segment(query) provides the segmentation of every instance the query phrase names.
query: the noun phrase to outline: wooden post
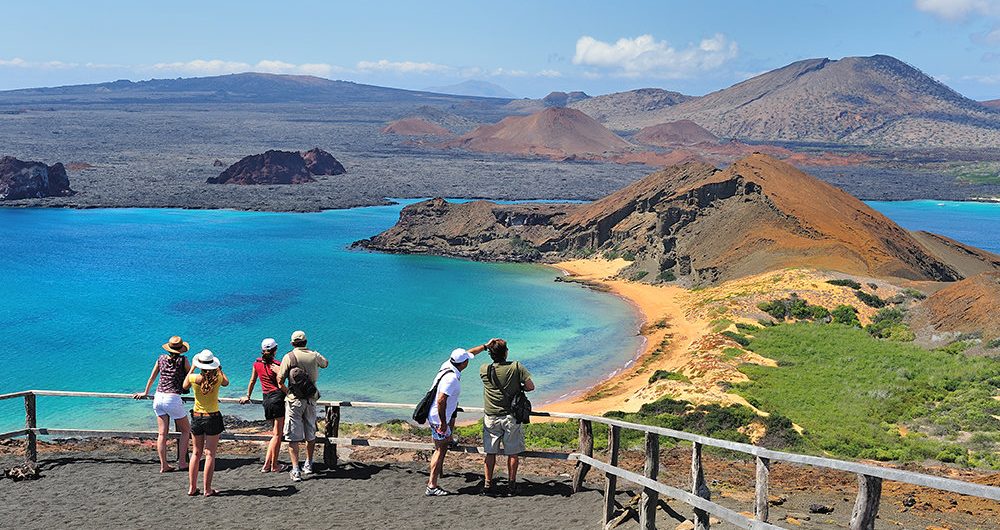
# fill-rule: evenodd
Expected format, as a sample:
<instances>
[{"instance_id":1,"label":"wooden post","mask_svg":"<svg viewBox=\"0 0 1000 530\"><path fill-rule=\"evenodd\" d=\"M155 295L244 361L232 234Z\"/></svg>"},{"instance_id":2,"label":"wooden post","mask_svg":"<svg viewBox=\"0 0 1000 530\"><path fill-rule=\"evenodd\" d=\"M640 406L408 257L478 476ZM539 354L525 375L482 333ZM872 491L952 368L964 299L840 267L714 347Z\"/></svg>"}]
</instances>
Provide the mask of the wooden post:
<instances>
[{"instance_id":1,"label":"wooden post","mask_svg":"<svg viewBox=\"0 0 1000 530\"><path fill-rule=\"evenodd\" d=\"M881 497L882 482L882 478L858 474L858 483L859 489L855 504L850 522L850 530L874 530Z\"/></svg>"},{"instance_id":2,"label":"wooden post","mask_svg":"<svg viewBox=\"0 0 1000 530\"><path fill-rule=\"evenodd\" d=\"M615 513L615 500L617 477L610 473L606 473L604 495L605 502L603 514L605 527L614 517ZM616 426L610 426L608 432L608 463L612 466L617 466L618 462L620 443L620 427Z\"/></svg>"},{"instance_id":3,"label":"wooden post","mask_svg":"<svg viewBox=\"0 0 1000 530\"><path fill-rule=\"evenodd\" d=\"M25 413L25 429L35 429L37 426L36 401L36 396L32 393L24 395ZM33 463L37 463L37 435L33 430L27 433L25 453L26 460Z\"/></svg>"},{"instance_id":4,"label":"wooden post","mask_svg":"<svg viewBox=\"0 0 1000 530\"><path fill-rule=\"evenodd\" d=\"M340 410L340 406L328 406L325 407L326 416L325 435L328 439L339 437ZM332 469L338 465L337 445L327 442L324 446L324 463L328 469Z\"/></svg>"},{"instance_id":5,"label":"wooden post","mask_svg":"<svg viewBox=\"0 0 1000 530\"><path fill-rule=\"evenodd\" d=\"M756 457L756 475L755 512L755 517L757 521L767 522L769 517L769 506L768 502L769 492L769 459L760 457Z\"/></svg>"},{"instance_id":6,"label":"wooden post","mask_svg":"<svg viewBox=\"0 0 1000 530\"><path fill-rule=\"evenodd\" d=\"M644 487L641 496L639 509L640 529L645 530L655 530L655 523L656 511L658 500L658 492ZM647 432L645 435L645 454L644 475L653 480L657 480L659 468L659 435Z\"/></svg>"},{"instance_id":7,"label":"wooden post","mask_svg":"<svg viewBox=\"0 0 1000 530\"><path fill-rule=\"evenodd\" d=\"M593 437L592 424L590 420L581 419L579 422L579 444L578 453L588 456L593 456ZM581 491L585 477L590 468L590 465L577 461L573 482L573 493Z\"/></svg>"},{"instance_id":8,"label":"wooden post","mask_svg":"<svg viewBox=\"0 0 1000 530\"><path fill-rule=\"evenodd\" d=\"M692 474L692 493L707 500L711 499L711 493L705 482L702 463L702 445L694 442L693 446L691 470ZM695 530L710 530L710 525L709 514L702 510L696 508L694 511L695 515Z\"/></svg>"}]
</instances>

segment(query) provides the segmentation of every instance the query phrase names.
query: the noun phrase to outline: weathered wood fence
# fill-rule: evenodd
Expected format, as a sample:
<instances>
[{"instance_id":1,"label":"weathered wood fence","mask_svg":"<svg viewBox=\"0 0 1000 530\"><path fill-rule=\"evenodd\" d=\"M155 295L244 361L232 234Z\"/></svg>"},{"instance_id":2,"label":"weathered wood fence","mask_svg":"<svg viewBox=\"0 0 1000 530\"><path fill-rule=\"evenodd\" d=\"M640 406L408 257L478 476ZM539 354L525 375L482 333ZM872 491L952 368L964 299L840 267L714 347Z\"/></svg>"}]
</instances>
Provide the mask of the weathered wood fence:
<instances>
[{"instance_id":1,"label":"weathered wood fence","mask_svg":"<svg viewBox=\"0 0 1000 530\"><path fill-rule=\"evenodd\" d=\"M605 476L603 521L606 526L615 516L615 494L619 478L642 487L639 507L640 529L654 529L659 495L685 503L692 508L696 530L709 530L712 516L738 527L752 530L782 528L768 523L768 492L770 464L775 461L811 466L857 474L858 491L850 523L851 530L873 530L878 512L883 479L991 500L1000 501L1000 488L891 468L814 456L776 451L747 444L716 439L681 431L632 423L610 418L570 413L534 412L534 416L574 420L579 423L579 448L575 453L527 451L521 456L576 461L576 469L572 480L574 492L580 491L590 468L601 471ZM756 460L756 483L753 519L712 501L702 465L702 453L705 446L728 450L753 456ZM0 434L0 440L26 437L26 460L37 462L37 436L54 436L157 438L157 432L43 428L37 426L37 396L57 397L132 399L132 394L36 390L0 394L0 401L23 398L25 410L25 428ZM337 466L337 445L365 446L417 450L433 450L433 444L392 440L345 438L338 435L342 408L399 409L413 410L413 404L336 401L321 401L316 404L325 409L325 431L316 441L324 445L324 463L329 466ZM692 443L691 474L691 490L687 491L658 482L660 435ZM645 462L642 474L618 467L622 428L642 432L645 437ZM594 458L594 423L608 425L607 462ZM221 439L234 440L268 441L271 435L223 433ZM459 446L457 452L484 453L483 447ZM482 414L482 408L460 407L461 412ZM239 399L219 398L223 403L238 403ZM180 433L170 433L175 439Z\"/></svg>"}]
</instances>

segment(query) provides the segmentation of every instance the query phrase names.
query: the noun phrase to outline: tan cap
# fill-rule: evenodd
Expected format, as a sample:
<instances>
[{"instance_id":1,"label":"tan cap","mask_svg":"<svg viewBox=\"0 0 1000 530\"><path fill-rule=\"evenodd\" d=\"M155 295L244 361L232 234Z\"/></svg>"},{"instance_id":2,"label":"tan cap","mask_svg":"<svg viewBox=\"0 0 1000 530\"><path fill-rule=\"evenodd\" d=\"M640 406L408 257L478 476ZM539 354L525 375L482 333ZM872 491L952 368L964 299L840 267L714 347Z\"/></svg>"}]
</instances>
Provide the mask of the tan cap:
<instances>
[{"instance_id":1,"label":"tan cap","mask_svg":"<svg viewBox=\"0 0 1000 530\"><path fill-rule=\"evenodd\" d=\"M305 342L307 339L306 335L304 331L299 330L292 333L291 338L291 343L301 342Z\"/></svg>"}]
</instances>

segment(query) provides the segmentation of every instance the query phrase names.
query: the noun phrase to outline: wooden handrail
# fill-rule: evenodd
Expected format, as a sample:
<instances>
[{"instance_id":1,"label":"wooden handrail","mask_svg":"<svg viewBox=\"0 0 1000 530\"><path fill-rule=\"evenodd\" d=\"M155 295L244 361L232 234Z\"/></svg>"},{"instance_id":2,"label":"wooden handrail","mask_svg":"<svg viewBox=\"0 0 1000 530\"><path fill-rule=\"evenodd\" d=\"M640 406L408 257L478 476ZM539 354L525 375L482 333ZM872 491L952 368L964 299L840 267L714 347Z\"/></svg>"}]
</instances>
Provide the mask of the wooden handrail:
<instances>
[{"instance_id":1,"label":"wooden handrail","mask_svg":"<svg viewBox=\"0 0 1000 530\"><path fill-rule=\"evenodd\" d=\"M633 423L611 418L581 414L537 411L532 416L577 420L580 425L580 453L524 452L523 456L575 460L577 464L574 486L582 485L587 469L594 468L605 472L609 494L613 495L614 487L611 477L618 477L642 486L649 495L657 493L682 501L695 508L697 528L709 528L707 514L714 515L741 528L756 529L780 528L768 523L766 500L769 463L774 460L853 473L858 476L859 490L850 526L852 530L873 529L880 499L882 479L993 500L1000 501L1000 487L990 486L885 467L828 458L777 451L747 444L718 439L671 429ZM757 478L754 519L748 518L711 501L710 494L701 475L701 446L710 446L754 456L757 463ZM38 435L88 436L124 436L155 437L157 433L141 431L114 431L38 428L35 424L36 396L120 399L133 399L133 395L121 393L36 390L0 394L0 400L24 398L27 424L24 429L0 434L0 440L22 436L28 436L27 456L34 461L34 441ZM611 465L593 458L593 422L610 426L609 441L613 441L618 429L627 429L646 433L647 463L646 476L616 467L618 445L612 443ZM655 459L659 458L658 444L655 440L660 435L693 443L691 493L665 485L655 480ZM422 450L433 450L433 444L387 440L373 440L339 437L335 426L316 440L329 446L337 444ZM341 407L413 410L415 404L320 400L316 405L327 407L328 417L339 417ZM271 436L224 433L222 439L268 440ZM656 510L646 510L643 521L652 526ZM457 451L471 453L484 453L483 448L464 446ZM458 411L483 414L483 408L459 407ZM222 403L240 403L237 398L219 398ZM608 521L611 506L606 505L604 517ZM182 397L183 401L192 402L192 397ZM248 402L260 404L260 400L252 399Z\"/></svg>"}]
</instances>

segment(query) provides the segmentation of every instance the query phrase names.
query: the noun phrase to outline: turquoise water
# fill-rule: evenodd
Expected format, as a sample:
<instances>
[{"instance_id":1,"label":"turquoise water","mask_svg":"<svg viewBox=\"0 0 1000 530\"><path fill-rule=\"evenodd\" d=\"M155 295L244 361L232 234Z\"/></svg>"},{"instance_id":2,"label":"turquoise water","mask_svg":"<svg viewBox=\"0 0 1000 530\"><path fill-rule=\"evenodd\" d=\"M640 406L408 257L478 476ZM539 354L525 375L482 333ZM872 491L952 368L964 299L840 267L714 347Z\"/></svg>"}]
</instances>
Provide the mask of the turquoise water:
<instances>
[{"instance_id":1,"label":"turquoise water","mask_svg":"<svg viewBox=\"0 0 1000 530\"><path fill-rule=\"evenodd\" d=\"M905 228L912 230L926 230L950 237L961 242L1000 254L1000 203L961 202L920 200L892 202L872 201L867 203Z\"/></svg>"},{"instance_id":2,"label":"turquoise water","mask_svg":"<svg viewBox=\"0 0 1000 530\"><path fill-rule=\"evenodd\" d=\"M385 229L395 222L401 205L303 214L137 209L106 210L0 209L0 337L4 337L0 393L32 388L130 392L141 390L164 341L172 334L182 334L196 351L209 347L219 355L233 382L223 395L242 395L261 339L272 335L283 345L294 328L306 329L314 347L328 356L333 365L322 374L320 386L327 398L415 403L452 347L476 345L495 335L509 339L514 356L525 361L538 383L537 403L603 378L626 363L640 345L636 317L624 300L553 280L556 272L539 266L477 263L436 257L384 255L347 250L347 244ZM907 228L929 230L1000 253L1000 204L916 201L868 203ZM47 427L154 428L149 402L39 398L40 424ZM0 431L16 429L24 423L21 401L0 402ZM478 406L481 389L473 371L465 373L463 403ZM230 406L224 412L254 419L262 417L258 406ZM346 421L384 419L390 414L347 411Z\"/></svg>"},{"instance_id":3,"label":"turquoise water","mask_svg":"<svg viewBox=\"0 0 1000 530\"><path fill-rule=\"evenodd\" d=\"M130 392L141 391L163 342L173 334L183 335L195 352L208 347L220 357L232 383L222 394L236 397L243 394L262 338L272 336L285 346L293 329L306 329L312 346L329 357L332 366L322 373L320 387L326 398L416 403L453 347L474 347L497 335L509 340L513 357L523 360L536 377L538 403L602 378L629 361L639 346L636 315L627 303L616 297L552 280L558 272L541 266L479 263L437 257L388 255L348 250L350 242L378 233L397 221L400 205L304 214L132 209L108 210L0 209L0 225L6 229L0 244L0 337L5 337L0 393L30 388ZM155 425L149 402L39 398L40 425L48 427L151 428ZM23 426L23 407L19 401L0 402L0 432ZM479 407L482 392L476 372L465 372L462 402ZM259 406L228 406L224 412L262 419ZM348 411L344 421L378 418L359 410ZM470 367L476 371L483 360L475 359Z\"/></svg>"}]
</instances>

